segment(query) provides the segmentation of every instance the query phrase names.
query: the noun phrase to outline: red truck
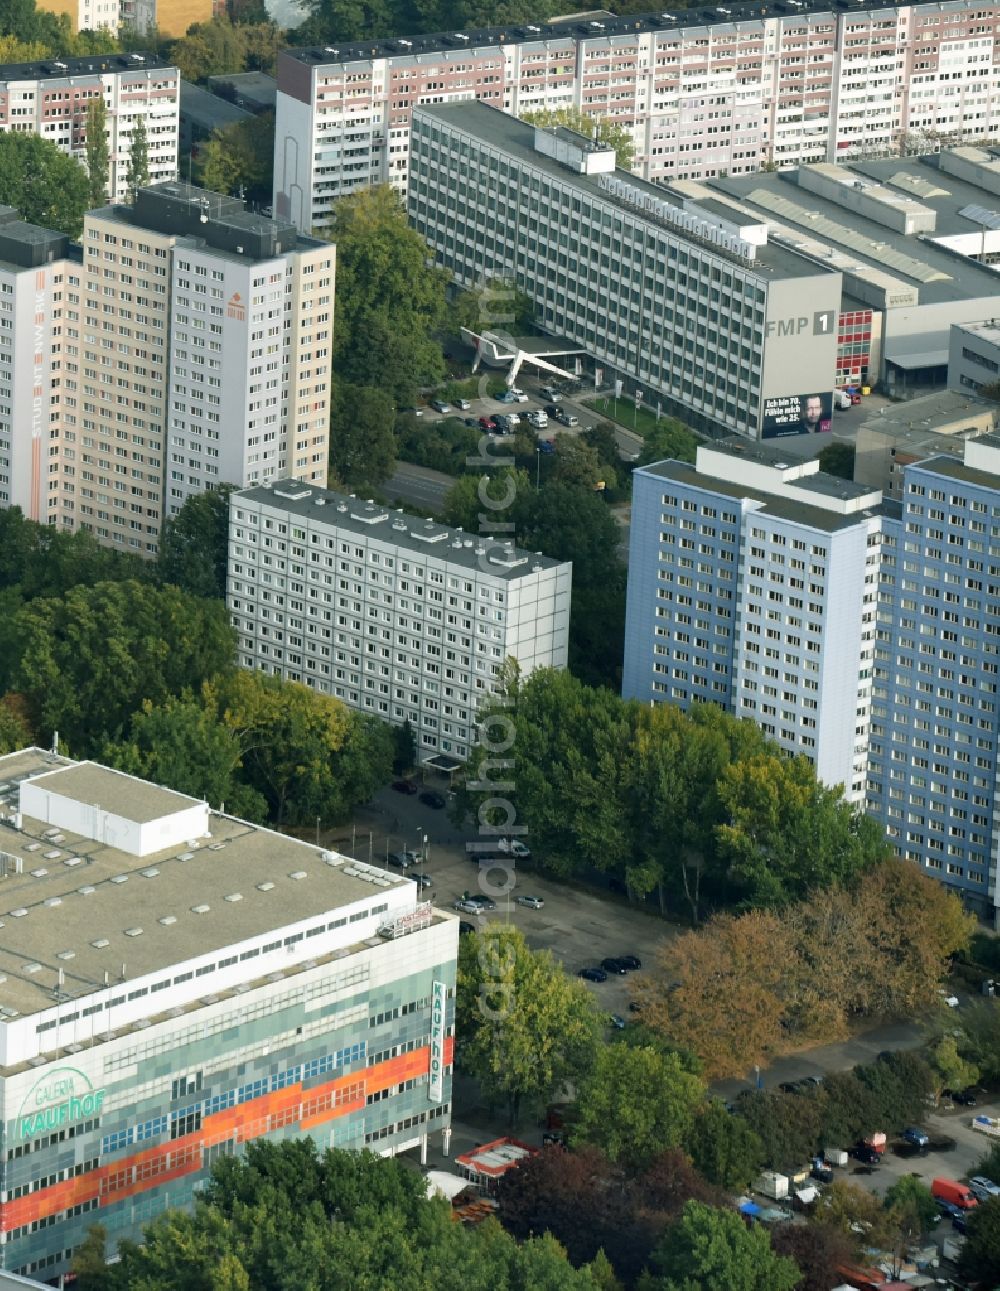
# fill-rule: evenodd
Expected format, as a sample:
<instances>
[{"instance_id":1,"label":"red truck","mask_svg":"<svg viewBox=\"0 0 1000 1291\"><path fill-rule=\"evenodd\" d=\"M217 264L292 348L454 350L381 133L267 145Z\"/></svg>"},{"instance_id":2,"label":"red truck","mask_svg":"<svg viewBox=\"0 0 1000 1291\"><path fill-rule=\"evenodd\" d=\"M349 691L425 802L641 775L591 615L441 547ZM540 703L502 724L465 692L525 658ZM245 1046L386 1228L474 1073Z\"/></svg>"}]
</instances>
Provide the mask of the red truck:
<instances>
[{"instance_id":1,"label":"red truck","mask_svg":"<svg viewBox=\"0 0 1000 1291\"><path fill-rule=\"evenodd\" d=\"M956 1181L940 1178L932 1180L931 1191L934 1198L947 1202L961 1209L968 1210L977 1206L977 1199L967 1186Z\"/></svg>"}]
</instances>

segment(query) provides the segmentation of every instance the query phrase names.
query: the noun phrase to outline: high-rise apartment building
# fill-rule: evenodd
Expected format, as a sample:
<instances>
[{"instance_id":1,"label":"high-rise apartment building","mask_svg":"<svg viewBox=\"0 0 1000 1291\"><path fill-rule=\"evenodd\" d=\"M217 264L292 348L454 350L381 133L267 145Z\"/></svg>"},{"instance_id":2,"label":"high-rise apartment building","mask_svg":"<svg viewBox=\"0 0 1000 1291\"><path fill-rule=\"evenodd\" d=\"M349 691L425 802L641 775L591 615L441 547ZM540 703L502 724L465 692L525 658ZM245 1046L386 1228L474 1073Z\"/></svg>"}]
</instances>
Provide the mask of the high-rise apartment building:
<instances>
[{"instance_id":1,"label":"high-rise apartment building","mask_svg":"<svg viewBox=\"0 0 1000 1291\"><path fill-rule=\"evenodd\" d=\"M73 31L105 30L115 34L124 28L144 36L157 33L161 36L176 37L184 36L192 24L210 21L215 14L224 12L224 6L214 0L50 0L46 7L55 13L67 16Z\"/></svg>"},{"instance_id":2,"label":"high-rise apartment building","mask_svg":"<svg viewBox=\"0 0 1000 1291\"><path fill-rule=\"evenodd\" d=\"M807 755L824 783L842 784L850 801L864 804L883 511L880 492L821 473L816 460L787 464L775 449L732 441L699 449L696 466L668 460L634 472L623 696L647 702L670 702L686 708L695 701L716 703L738 716L751 718L787 752Z\"/></svg>"},{"instance_id":3,"label":"high-rise apartment building","mask_svg":"<svg viewBox=\"0 0 1000 1291\"><path fill-rule=\"evenodd\" d=\"M176 177L177 170L180 73L170 63L151 54L129 53L0 65L0 130L33 134L49 140L85 165L87 106L92 98L103 95L106 104L109 157L108 197L113 202L125 201L128 195L127 176L133 130L140 117L145 123L148 144L149 182L156 184Z\"/></svg>"},{"instance_id":4,"label":"high-rise apartment building","mask_svg":"<svg viewBox=\"0 0 1000 1291\"><path fill-rule=\"evenodd\" d=\"M476 537L431 521L417 520L372 503L292 481L231 495L227 600L238 635L238 663L305 684L395 725L411 724L421 762L436 753L464 761L475 741L476 711L491 697L505 659L513 656L526 676L539 667L566 666L572 566L491 538Z\"/></svg>"},{"instance_id":5,"label":"high-rise apartment building","mask_svg":"<svg viewBox=\"0 0 1000 1291\"><path fill-rule=\"evenodd\" d=\"M767 224L755 217L744 221L731 209L711 200L697 200L615 170L615 153L572 131L538 129L480 102L416 108L412 120L408 213L436 259L460 285L471 288L490 278L509 280L532 299L537 320L546 331L584 348L609 377L613 374L699 428L763 438L830 430L842 287L841 273L770 239Z\"/></svg>"},{"instance_id":6,"label":"high-rise apartment building","mask_svg":"<svg viewBox=\"0 0 1000 1291\"><path fill-rule=\"evenodd\" d=\"M79 273L78 262L69 258L68 240L64 235L21 221L13 208L0 206L0 506L18 506L29 519L45 522L48 514L48 472L52 433L58 433L61 416L63 320L69 273Z\"/></svg>"},{"instance_id":7,"label":"high-rise apartment building","mask_svg":"<svg viewBox=\"0 0 1000 1291\"><path fill-rule=\"evenodd\" d=\"M215 1162L257 1140L284 1141L310 1135L318 1145L392 1153L416 1147L426 1156L428 1137L441 1131L447 1152L450 1125L458 919L431 908L411 880L210 810L206 803L91 763L27 749L0 758L0 1168L0 1263L9 1271L55 1278L72 1271L75 1252L95 1222L105 1226L111 1253L169 1207L189 1207Z\"/></svg>"},{"instance_id":8,"label":"high-rise apartment building","mask_svg":"<svg viewBox=\"0 0 1000 1291\"><path fill-rule=\"evenodd\" d=\"M943 142L988 140L1000 102L1000 71L990 52L1000 29L1000 3L965 0L875 8L847 5L832 7L796 3L735 3L723 8L553 23L285 51L279 59L273 208L306 229L326 224L335 197L368 184L390 182L404 192L409 180L409 130L413 107L477 98L514 116L541 109L574 108L627 128L635 147L635 173L654 182L751 173L766 163L782 166L933 150Z\"/></svg>"},{"instance_id":9,"label":"high-rise apartment building","mask_svg":"<svg viewBox=\"0 0 1000 1291\"><path fill-rule=\"evenodd\" d=\"M90 528L102 542L149 557L156 553L161 523L190 496L227 482L242 486L288 476L323 482L326 478L330 355L332 350L334 247L299 235L291 225L244 212L242 202L176 182L140 190L134 206L110 206L86 215L82 266L67 271L65 342L66 368L57 451L50 448L47 519L63 528Z\"/></svg>"},{"instance_id":10,"label":"high-rise apartment building","mask_svg":"<svg viewBox=\"0 0 1000 1291\"><path fill-rule=\"evenodd\" d=\"M976 912L996 919L1000 898L997 857L1000 840L1000 804L997 797L1000 664L1000 436L993 434L965 441L960 456L935 456L905 467L900 516L885 526L874 672L867 800L869 812L882 820L897 851L956 889Z\"/></svg>"}]
</instances>

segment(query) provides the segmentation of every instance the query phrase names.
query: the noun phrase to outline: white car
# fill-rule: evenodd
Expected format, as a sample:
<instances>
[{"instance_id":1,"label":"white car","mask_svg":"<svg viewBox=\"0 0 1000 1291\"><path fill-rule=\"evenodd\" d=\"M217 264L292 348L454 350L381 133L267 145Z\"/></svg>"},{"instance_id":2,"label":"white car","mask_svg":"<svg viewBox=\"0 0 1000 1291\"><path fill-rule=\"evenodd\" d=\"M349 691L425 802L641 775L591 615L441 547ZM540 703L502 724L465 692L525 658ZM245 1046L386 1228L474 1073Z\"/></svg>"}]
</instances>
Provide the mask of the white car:
<instances>
[{"instance_id":1,"label":"white car","mask_svg":"<svg viewBox=\"0 0 1000 1291\"><path fill-rule=\"evenodd\" d=\"M467 899L460 899L455 901L453 907L456 911L471 914L478 914L482 913L482 908L477 902Z\"/></svg>"},{"instance_id":2,"label":"white car","mask_svg":"<svg viewBox=\"0 0 1000 1291\"><path fill-rule=\"evenodd\" d=\"M541 430L548 427L548 415L542 411L534 411L528 413L526 417L527 421L533 428Z\"/></svg>"},{"instance_id":3,"label":"white car","mask_svg":"<svg viewBox=\"0 0 1000 1291\"><path fill-rule=\"evenodd\" d=\"M950 994L943 987L938 989L938 993L942 998L944 1003L950 1008L959 1008L959 1000L957 996Z\"/></svg>"},{"instance_id":4,"label":"white car","mask_svg":"<svg viewBox=\"0 0 1000 1291\"><path fill-rule=\"evenodd\" d=\"M500 852L514 856L515 858L526 859L531 859L531 851L526 845L519 840L502 837L497 840L497 847Z\"/></svg>"},{"instance_id":5,"label":"white car","mask_svg":"<svg viewBox=\"0 0 1000 1291\"><path fill-rule=\"evenodd\" d=\"M517 898L518 904L534 910L539 910L543 908L545 902L542 898L530 895L524 895Z\"/></svg>"},{"instance_id":6,"label":"white car","mask_svg":"<svg viewBox=\"0 0 1000 1291\"><path fill-rule=\"evenodd\" d=\"M522 391L511 391L514 395L514 401L518 403L525 403L529 401L528 395Z\"/></svg>"},{"instance_id":7,"label":"white car","mask_svg":"<svg viewBox=\"0 0 1000 1291\"><path fill-rule=\"evenodd\" d=\"M510 412L505 414L509 426L514 427L520 424L521 420L520 416L516 413Z\"/></svg>"},{"instance_id":8,"label":"white car","mask_svg":"<svg viewBox=\"0 0 1000 1291\"><path fill-rule=\"evenodd\" d=\"M471 404L469 400L462 398L455 400L457 408L463 411L467 411L471 409Z\"/></svg>"}]
</instances>

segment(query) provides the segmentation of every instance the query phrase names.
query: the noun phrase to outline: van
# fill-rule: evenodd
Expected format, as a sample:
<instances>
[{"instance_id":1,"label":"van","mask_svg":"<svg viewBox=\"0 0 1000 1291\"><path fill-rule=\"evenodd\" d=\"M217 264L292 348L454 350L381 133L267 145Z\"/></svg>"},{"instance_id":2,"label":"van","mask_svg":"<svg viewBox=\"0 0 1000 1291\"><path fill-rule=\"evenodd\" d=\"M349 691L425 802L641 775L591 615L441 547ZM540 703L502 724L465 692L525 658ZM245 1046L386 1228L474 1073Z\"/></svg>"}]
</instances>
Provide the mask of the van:
<instances>
[{"instance_id":1,"label":"van","mask_svg":"<svg viewBox=\"0 0 1000 1291\"><path fill-rule=\"evenodd\" d=\"M973 1209L977 1204L977 1199L969 1187L956 1181L942 1178L937 1178L932 1181L931 1190L934 1199L945 1201L964 1210Z\"/></svg>"}]
</instances>

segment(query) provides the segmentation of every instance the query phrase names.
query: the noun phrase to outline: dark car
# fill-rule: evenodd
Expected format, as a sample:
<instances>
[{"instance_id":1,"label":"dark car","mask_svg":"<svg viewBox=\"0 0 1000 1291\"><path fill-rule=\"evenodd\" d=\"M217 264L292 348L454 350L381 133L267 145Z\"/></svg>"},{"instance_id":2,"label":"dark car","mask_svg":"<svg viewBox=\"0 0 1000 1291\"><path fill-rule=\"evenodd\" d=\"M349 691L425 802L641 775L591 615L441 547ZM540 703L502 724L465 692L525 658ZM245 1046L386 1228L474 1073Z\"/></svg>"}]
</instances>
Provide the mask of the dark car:
<instances>
[{"instance_id":1,"label":"dark car","mask_svg":"<svg viewBox=\"0 0 1000 1291\"><path fill-rule=\"evenodd\" d=\"M966 1212L960 1211L952 1216L952 1227L961 1234L965 1234L967 1230L967 1222L968 1216Z\"/></svg>"},{"instance_id":2,"label":"dark car","mask_svg":"<svg viewBox=\"0 0 1000 1291\"><path fill-rule=\"evenodd\" d=\"M460 936L476 932L475 925L467 921L461 920L459 923L459 932Z\"/></svg>"},{"instance_id":3,"label":"dark car","mask_svg":"<svg viewBox=\"0 0 1000 1291\"><path fill-rule=\"evenodd\" d=\"M603 969L599 968L588 967L580 970L578 974L583 979L594 982L605 982L607 979L607 974Z\"/></svg>"},{"instance_id":4,"label":"dark car","mask_svg":"<svg viewBox=\"0 0 1000 1291\"><path fill-rule=\"evenodd\" d=\"M642 1005L636 1001L631 1001L628 1006L628 1011L637 1014L642 1012Z\"/></svg>"},{"instance_id":5,"label":"dark car","mask_svg":"<svg viewBox=\"0 0 1000 1291\"><path fill-rule=\"evenodd\" d=\"M606 973L614 975L625 975L629 971L620 959L608 957L601 961L601 967Z\"/></svg>"},{"instance_id":6,"label":"dark car","mask_svg":"<svg viewBox=\"0 0 1000 1291\"><path fill-rule=\"evenodd\" d=\"M480 895L476 895L468 898L469 901L479 907L479 909L487 911L496 911L496 902L491 898Z\"/></svg>"},{"instance_id":7,"label":"dark car","mask_svg":"<svg viewBox=\"0 0 1000 1291\"><path fill-rule=\"evenodd\" d=\"M820 1182L827 1183L832 1183L834 1179L834 1172L832 1168L824 1163L817 1163L812 1166L810 1172L812 1178Z\"/></svg>"},{"instance_id":8,"label":"dark car","mask_svg":"<svg viewBox=\"0 0 1000 1291\"><path fill-rule=\"evenodd\" d=\"M394 791L408 795L415 795L418 791L418 786L411 781L403 779L393 781L391 786Z\"/></svg>"},{"instance_id":9,"label":"dark car","mask_svg":"<svg viewBox=\"0 0 1000 1291\"><path fill-rule=\"evenodd\" d=\"M433 886L433 878L425 873L418 873L407 876L421 889L430 888Z\"/></svg>"},{"instance_id":10,"label":"dark car","mask_svg":"<svg viewBox=\"0 0 1000 1291\"><path fill-rule=\"evenodd\" d=\"M545 406L544 410L548 416L553 417L561 416L564 410L561 405L553 403Z\"/></svg>"},{"instance_id":11,"label":"dark car","mask_svg":"<svg viewBox=\"0 0 1000 1291\"><path fill-rule=\"evenodd\" d=\"M537 446L540 452L544 454L554 454L555 448L554 443L550 440L540 440Z\"/></svg>"},{"instance_id":12,"label":"dark car","mask_svg":"<svg viewBox=\"0 0 1000 1291\"><path fill-rule=\"evenodd\" d=\"M857 1144L851 1150L851 1154L861 1163L871 1166L876 1166L880 1164L881 1159L879 1154L876 1149L866 1144Z\"/></svg>"},{"instance_id":13,"label":"dark car","mask_svg":"<svg viewBox=\"0 0 1000 1291\"><path fill-rule=\"evenodd\" d=\"M479 419L472 417L465 417L464 422L465 426L471 428L477 428L480 423Z\"/></svg>"},{"instance_id":14,"label":"dark car","mask_svg":"<svg viewBox=\"0 0 1000 1291\"><path fill-rule=\"evenodd\" d=\"M553 1130L543 1132L542 1141L542 1146L554 1146L565 1147L567 1143L566 1135L563 1131Z\"/></svg>"},{"instance_id":15,"label":"dark car","mask_svg":"<svg viewBox=\"0 0 1000 1291\"><path fill-rule=\"evenodd\" d=\"M799 1092L799 1086L798 1082L781 1082L778 1087L780 1091L789 1094L795 1094Z\"/></svg>"},{"instance_id":16,"label":"dark car","mask_svg":"<svg viewBox=\"0 0 1000 1291\"><path fill-rule=\"evenodd\" d=\"M406 870L413 863L411 859L411 854L406 852L389 853L388 860L389 865Z\"/></svg>"},{"instance_id":17,"label":"dark car","mask_svg":"<svg viewBox=\"0 0 1000 1291\"><path fill-rule=\"evenodd\" d=\"M443 809L446 805L446 801L443 795L434 791L424 791L419 796L419 801L423 804L434 809Z\"/></svg>"},{"instance_id":18,"label":"dark car","mask_svg":"<svg viewBox=\"0 0 1000 1291\"><path fill-rule=\"evenodd\" d=\"M625 955L617 957L619 961L628 971L634 971L641 968L641 961L637 956L631 955Z\"/></svg>"},{"instance_id":19,"label":"dark car","mask_svg":"<svg viewBox=\"0 0 1000 1291\"><path fill-rule=\"evenodd\" d=\"M964 1106L973 1107L977 1105L976 1097L974 1091L970 1088L960 1091L952 1091L950 1096L953 1102L959 1105Z\"/></svg>"}]
</instances>

